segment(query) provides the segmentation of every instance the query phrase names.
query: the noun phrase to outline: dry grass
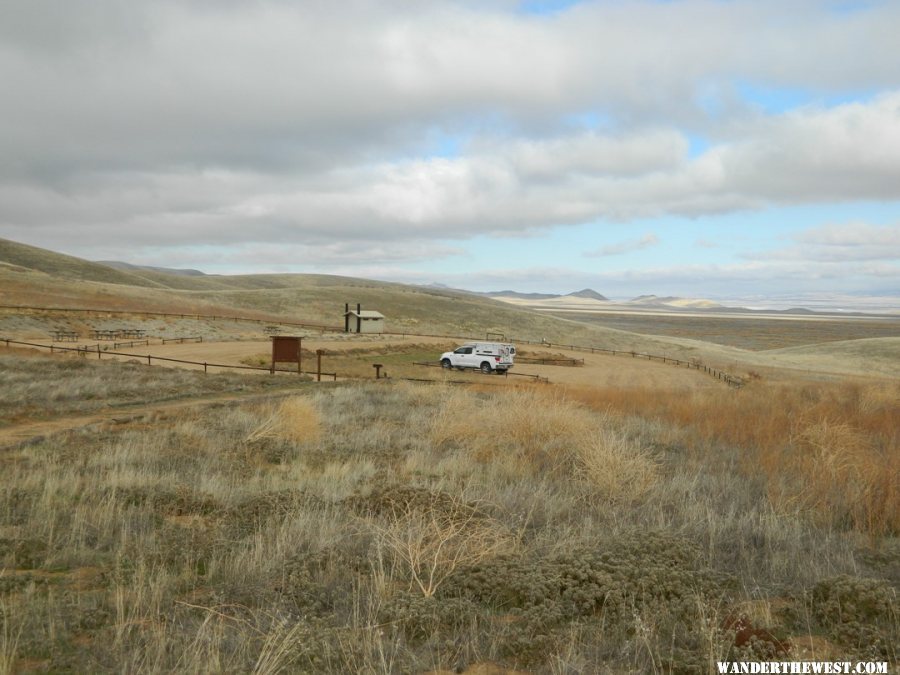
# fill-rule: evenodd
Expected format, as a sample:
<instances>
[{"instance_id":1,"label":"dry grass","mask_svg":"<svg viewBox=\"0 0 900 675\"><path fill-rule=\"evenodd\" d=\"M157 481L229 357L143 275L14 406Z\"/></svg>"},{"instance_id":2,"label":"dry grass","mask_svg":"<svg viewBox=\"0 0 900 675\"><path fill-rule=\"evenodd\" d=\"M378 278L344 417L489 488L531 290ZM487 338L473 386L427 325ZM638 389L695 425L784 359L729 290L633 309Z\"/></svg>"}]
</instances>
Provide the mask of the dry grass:
<instances>
[{"instance_id":1,"label":"dry grass","mask_svg":"<svg viewBox=\"0 0 900 675\"><path fill-rule=\"evenodd\" d=\"M847 423L832 423L824 419L799 428L788 449L780 453L780 457L766 457L766 471L770 478L770 498L778 505L809 511L817 518L826 522L867 532L874 536L900 532L900 448L880 449L874 445L871 437ZM781 481L774 480L777 475L783 476Z\"/></svg>"},{"instance_id":2,"label":"dry grass","mask_svg":"<svg viewBox=\"0 0 900 675\"><path fill-rule=\"evenodd\" d=\"M486 518L475 508L457 496L442 501L431 494L429 502L422 507L408 503L393 509L385 525L375 525L385 545L408 572L411 585L418 589L424 597L432 597L444 581L465 566L476 565L501 553L509 554L515 551L515 540L498 523Z\"/></svg>"},{"instance_id":3,"label":"dry grass","mask_svg":"<svg viewBox=\"0 0 900 675\"><path fill-rule=\"evenodd\" d=\"M303 387L303 382L282 378L276 379L233 373L209 373L131 363L91 360L68 356L16 355L0 354L0 425L72 414L81 414L108 407L189 398L211 393L266 391L274 388Z\"/></svg>"},{"instance_id":4,"label":"dry grass","mask_svg":"<svg viewBox=\"0 0 900 675\"><path fill-rule=\"evenodd\" d=\"M320 417L314 405L309 399L301 397L292 397L283 401L273 408L270 408L263 413L264 421L255 428L246 438L246 442L252 442L264 439L279 439L297 443L311 443L317 441L322 434Z\"/></svg>"},{"instance_id":5,"label":"dry grass","mask_svg":"<svg viewBox=\"0 0 900 675\"><path fill-rule=\"evenodd\" d=\"M552 391L543 391L533 388L524 388L506 393L495 392L475 397L463 390L447 390L430 431L430 439L437 447L463 447L482 463L495 462L510 465L514 470L531 472L554 471L563 463L570 461L572 451L589 442L595 419L588 410L564 401Z\"/></svg>"},{"instance_id":6,"label":"dry grass","mask_svg":"<svg viewBox=\"0 0 900 675\"><path fill-rule=\"evenodd\" d=\"M562 475L578 478L598 497L605 500L627 502L641 499L657 482L658 464L652 453L613 419L605 415L597 415L581 405L563 397L557 391L544 388L524 388L511 391L489 392L476 397L465 391L448 391L431 428L430 438L436 447L464 449L479 463L502 467L512 476Z\"/></svg>"},{"instance_id":7,"label":"dry grass","mask_svg":"<svg viewBox=\"0 0 900 675\"><path fill-rule=\"evenodd\" d=\"M597 432L592 442L577 448L578 474L595 489L600 498L611 501L639 501L659 482L659 462L652 454L636 440L629 437L620 430L605 428Z\"/></svg>"},{"instance_id":8,"label":"dry grass","mask_svg":"<svg viewBox=\"0 0 900 675\"><path fill-rule=\"evenodd\" d=\"M754 479L741 459L749 451L661 419L645 419L540 388L473 391L449 387L372 383L324 387L272 407L248 403L97 433L57 437L4 455L0 495L0 664L13 673L31 667L56 672L417 672L462 669L489 661L531 672L691 672L714 656L727 655L734 644L719 625L732 608L772 598L811 622L801 630L839 640L841 634L803 613L809 589L836 575L900 584L895 574L900 548L888 532L860 541L869 526L850 518L840 529L814 515L814 503L782 504L761 469ZM794 426L784 442L846 480L869 453L873 436L857 427L818 426L811 417ZM860 389L856 406L873 421L895 403L889 393ZM900 629L882 615L862 620L886 651L899 642ZM774 610L763 617L780 631L796 631L796 625ZM812 465L797 464L784 469L785 478L807 475ZM836 656L856 656L858 647L841 641ZM826 448L853 448L838 456Z\"/></svg>"},{"instance_id":9,"label":"dry grass","mask_svg":"<svg viewBox=\"0 0 900 675\"><path fill-rule=\"evenodd\" d=\"M677 441L706 449L728 447L742 450L741 470L750 478L765 477L769 495L778 507L803 509L835 527L851 527L874 535L900 533L900 400L900 383L830 383L814 385L770 385L755 383L737 392L703 391L677 393L652 390L631 391L569 388L568 396L594 409L663 421L677 430Z\"/></svg>"}]
</instances>

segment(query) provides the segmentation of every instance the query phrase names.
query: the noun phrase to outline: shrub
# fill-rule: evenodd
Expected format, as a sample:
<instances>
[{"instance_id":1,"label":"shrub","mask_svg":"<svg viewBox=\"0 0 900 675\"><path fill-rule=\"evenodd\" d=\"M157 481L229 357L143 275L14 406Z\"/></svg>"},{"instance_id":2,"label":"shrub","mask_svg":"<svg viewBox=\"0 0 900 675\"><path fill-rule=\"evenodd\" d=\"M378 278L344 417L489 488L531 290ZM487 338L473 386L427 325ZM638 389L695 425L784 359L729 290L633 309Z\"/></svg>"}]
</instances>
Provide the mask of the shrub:
<instances>
[{"instance_id":1,"label":"shrub","mask_svg":"<svg viewBox=\"0 0 900 675\"><path fill-rule=\"evenodd\" d=\"M880 657L896 657L897 640L900 635L900 610L896 590L883 580L840 575L819 581L812 589L809 598L812 617L829 632L829 636L843 645L858 650L862 650L862 654Z\"/></svg>"},{"instance_id":2,"label":"shrub","mask_svg":"<svg viewBox=\"0 0 900 675\"><path fill-rule=\"evenodd\" d=\"M636 441L627 437L624 433L610 429L601 429L591 442L579 446L576 451L577 459L577 473L590 485L603 500L624 502L638 500L648 492L658 481L658 464L650 453Z\"/></svg>"},{"instance_id":3,"label":"shrub","mask_svg":"<svg viewBox=\"0 0 900 675\"><path fill-rule=\"evenodd\" d=\"M443 493L435 493L430 502L423 505L410 501L394 505L386 523L376 528L386 548L410 575L411 585L418 588L425 597L433 596L442 583L460 567L478 563L512 547L512 539L498 523L486 518L461 499L453 497L448 501Z\"/></svg>"},{"instance_id":4,"label":"shrub","mask_svg":"<svg viewBox=\"0 0 900 675\"><path fill-rule=\"evenodd\" d=\"M321 434L321 425L319 416L315 407L307 398L299 397L292 397L285 400L273 409L269 410L265 416L264 421L247 436L246 441L251 442L266 439L278 439L296 443L304 443L317 441Z\"/></svg>"}]
</instances>

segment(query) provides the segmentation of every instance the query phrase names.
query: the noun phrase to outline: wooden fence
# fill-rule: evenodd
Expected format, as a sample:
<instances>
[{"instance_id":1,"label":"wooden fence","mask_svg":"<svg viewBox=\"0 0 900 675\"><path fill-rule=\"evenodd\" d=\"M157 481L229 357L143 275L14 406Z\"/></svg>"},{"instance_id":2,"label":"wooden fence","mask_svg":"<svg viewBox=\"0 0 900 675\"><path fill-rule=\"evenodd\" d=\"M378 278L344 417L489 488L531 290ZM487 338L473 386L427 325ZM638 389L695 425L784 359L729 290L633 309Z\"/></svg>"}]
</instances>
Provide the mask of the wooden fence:
<instances>
[{"instance_id":1,"label":"wooden fence","mask_svg":"<svg viewBox=\"0 0 900 675\"><path fill-rule=\"evenodd\" d=\"M146 360L148 366L152 365L153 361L185 364L203 366L204 372L208 372L208 368L263 371L269 373L280 372L301 374L297 370L281 369L273 369L269 367L264 367L203 362L150 355L138 355L130 353L116 352L107 349L98 344L94 347L83 346L77 347L64 347L17 341L4 338L0 338L0 342L4 342L7 347L11 345L22 346L44 349L48 349L50 353L61 352L75 352L85 357L96 353L99 360L103 355L128 357L135 359ZM335 382L339 376L335 373L330 373L314 371L303 371L302 374L332 377Z\"/></svg>"},{"instance_id":2,"label":"wooden fence","mask_svg":"<svg viewBox=\"0 0 900 675\"><path fill-rule=\"evenodd\" d=\"M202 336L192 336L190 337L166 338L161 339L162 344L175 343L182 344L186 342L193 342L202 343L203 341Z\"/></svg>"},{"instance_id":3,"label":"wooden fence","mask_svg":"<svg viewBox=\"0 0 900 675\"><path fill-rule=\"evenodd\" d=\"M344 332L343 326L333 326L302 322L290 322L272 318L257 318L223 315L192 313L173 313L142 311L92 309L88 308L63 308L9 305L0 305L0 309L12 309L51 312L89 313L111 315L125 315L179 318L239 321L270 325L276 322L280 325L315 329L324 332ZM554 347L595 354L603 353L656 360L662 363L694 369L709 375L735 388L741 387L744 383L742 379L718 369L695 361L687 361L666 356L655 355L627 350L620 350L589 346L557 343L510 337L505 339L512 343ZM399 337L426 337L452 340L473 341L481 338L470 336L460 336L387 331L381 334Z\"/></svg>"}]
</instances>

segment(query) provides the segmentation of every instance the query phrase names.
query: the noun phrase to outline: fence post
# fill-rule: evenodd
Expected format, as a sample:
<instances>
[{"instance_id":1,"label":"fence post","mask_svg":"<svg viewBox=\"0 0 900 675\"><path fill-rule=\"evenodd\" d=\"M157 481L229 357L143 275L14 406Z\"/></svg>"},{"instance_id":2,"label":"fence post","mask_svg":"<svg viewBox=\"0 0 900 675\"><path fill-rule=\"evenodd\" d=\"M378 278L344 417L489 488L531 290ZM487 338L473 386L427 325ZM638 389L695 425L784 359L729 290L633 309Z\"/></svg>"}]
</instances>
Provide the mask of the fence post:
<instances>
[{"instance_id":1,"label":"fence post","mask_svg":"<svg viewBox=\"0 0 900 675\"><path fill-rule=\"evenodd\" d=\"M147 357L147 361L149 367L151 364L151 355L148 354Z\"/></svg>"},{"instance_id":2,"label":"fence post","mask_svg":"<svg viewBox=\"0 0 900 675\"><path fill-rule=\"evenodd\" d=\"M205 362L203 363L204 369L204 373L207 373L207 363Z\"/></svg>"}]
</instances>

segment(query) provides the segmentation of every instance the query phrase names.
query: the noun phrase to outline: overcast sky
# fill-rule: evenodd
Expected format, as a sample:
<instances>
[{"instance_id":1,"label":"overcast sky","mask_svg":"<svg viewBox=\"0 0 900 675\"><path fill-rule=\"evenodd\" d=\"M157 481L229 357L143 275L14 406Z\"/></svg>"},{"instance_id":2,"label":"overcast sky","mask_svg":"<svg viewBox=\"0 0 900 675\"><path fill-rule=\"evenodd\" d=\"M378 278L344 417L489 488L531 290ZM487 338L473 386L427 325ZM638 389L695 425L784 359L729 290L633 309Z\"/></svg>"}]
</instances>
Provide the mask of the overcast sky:
<instances>
[{"instance_id":1,"label":"overcast sky","mask_svg":"<svg viewBox=\"0 0 900 675\"><path fill-rule=\"evenodd\" d=\"M90 259L199 269L211 273L318 272L485 290L568 292L588 286L615 298L647 293L767 301L788 297L849 302L848 296L900 298L900 1L795 0L539 1L501 0L0 0L0 236Z\"/></svg>"}]
</instances>

